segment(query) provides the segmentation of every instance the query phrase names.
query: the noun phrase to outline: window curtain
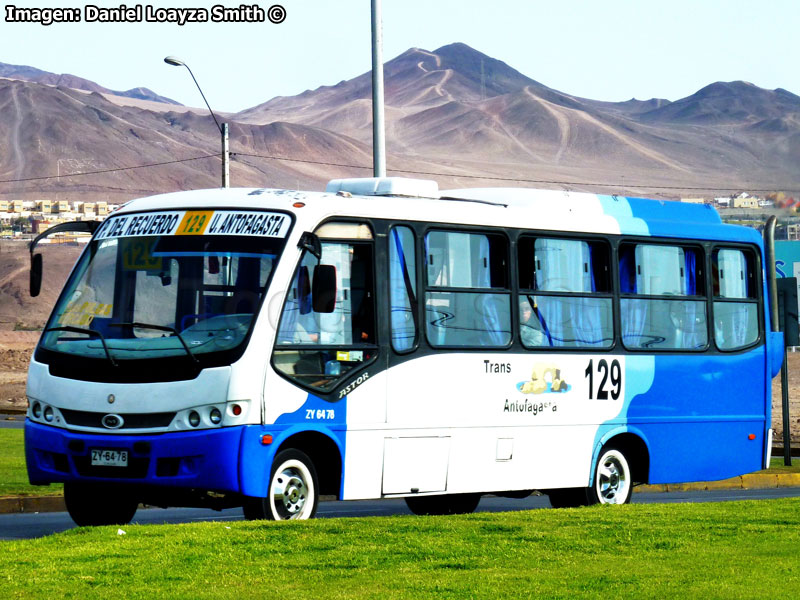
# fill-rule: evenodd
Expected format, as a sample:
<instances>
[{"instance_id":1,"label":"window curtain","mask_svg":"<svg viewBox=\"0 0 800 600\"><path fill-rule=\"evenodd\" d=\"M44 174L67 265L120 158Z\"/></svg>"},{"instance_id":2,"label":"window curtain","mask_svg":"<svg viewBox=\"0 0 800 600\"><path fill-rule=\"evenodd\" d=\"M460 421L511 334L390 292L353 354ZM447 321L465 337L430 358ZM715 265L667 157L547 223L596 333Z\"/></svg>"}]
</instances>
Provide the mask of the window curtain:
<instances>
[{"instance_id":1,"label":"window curtain","mask_svg":"<svg viewBox=\"0 0 800 600\"><path fill-rule=\"evenodd\" d=\"M596 287L590 245L585 241L567 240L537 239L535 243L537 272L537 282L540 290L585 293L596 292ZM595 299L582 297L538 297L540 319L553 347L570 346L588 347L604 345L603 322L602 308Z\"/></svg>"},{"instance_id":2,"label":"window curtain","mask_svg":"<svg viewBox=\"0 0 800 600\"><path fill-rule=\"evenodd\" d=\"M410 289L406 282L412 282L415 275L413 271L409 272L402 241L398 229L394 228L391 232L390 251L390 295L392 339L392 345L394 349L400 352L408 350L413 346L415 334L414 319L412 312L412 298L408 295L413 293L413 289Z\"/></svg>"},{"instance_id":3,"label":"window curtain","mask_svg":"<svg viewBox=\"0 0 800 600\"><path fill-rule=\"evenodd\" d=\"M683 301L685 312L681 334L682 338L677 345L685 349L693 349L705 347L707 341L706 318L699 318L705 313L706 307L704 302ZM698 295L696 267L697 257L695 250L684 250L684 266L685 270L684 285L684 293L688 296ZM703 329L699 330L701 325Z\"/></svg>"},{"instance_id":4,"label":"window curtain","mask_svg":"<svg viewBox=\"0 0 800 600\"><path fill-rule=\"evenodd\" d=\"M725 314L720 327L717 327L717 342L720 347L730 349L741 347L753 341L748 339L749 335L750 306L746 304L728 303L715 303L715 310L719 309ZM749 275L747 268L747 262L744 255L741 251L729 249L719 250L717 258L720 275L720 296L728 298L748 298L747 283Z\"/></svg>"},{"instance_id":5,"label":"window curtain","mask_svg":"<svg viewBox=\"0 0 800 600\"><path fill-rule=\"evenodd\" d=\"M510 332L502 329L503 324L498 312L497 302L498 298L495 294L479 294L477 303L478 317L483 321L477 324L482 330L481 341L492 346L503 346L507 344ZM485 236L478 236L478 260L472 263L478 272L473 273L473 281L476 287L483 288L491 288L491 261L489 239ZM506 295L502 296L508 301Z\"/></svg>"},{"instance_id":6,"label":"window curtain","mask_svg":"<svg viewBox=\"0 0 800 600\"><path fill-rule=\"evenodd\" d=\"M621 313L621 323L623 343L629 347L642 347L644 329L647 316L647 305L644 301L632 299L622 299L620 303ZM620 289L623 294L632 294L637 292L635 275L636 269L633 248L629 246L620 252L619 260L620 276Z\"/></svg>"}]
</instances>

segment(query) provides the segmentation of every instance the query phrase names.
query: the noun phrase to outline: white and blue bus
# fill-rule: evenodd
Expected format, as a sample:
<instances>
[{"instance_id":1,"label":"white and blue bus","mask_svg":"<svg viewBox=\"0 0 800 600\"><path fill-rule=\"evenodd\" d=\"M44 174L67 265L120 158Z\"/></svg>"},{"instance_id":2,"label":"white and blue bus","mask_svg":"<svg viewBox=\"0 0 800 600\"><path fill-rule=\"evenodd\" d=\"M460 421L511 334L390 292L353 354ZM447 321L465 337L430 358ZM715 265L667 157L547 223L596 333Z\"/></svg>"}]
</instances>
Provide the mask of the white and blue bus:
<instances>
[{"instance_id":1,"label":"white and blue bus","mask_svg":"<svg viewBox=\"0 0 800 600\"><path fill-rule=\"evenodd\" d=\"M434 182L390 178L332 181L325 193L261 189L218 189L167 194L131 201L98 226L81 224L94 235L69 277L29 365L25 438L28 474L32 484L64 482L66 507L77 524L125 523L140 505L242 507L247 518L304 519L314 516L321 495L347 500L403 497L415 514L442 514L473 511L484 493L522 497L538 489L557 507L630 501L633 485L721 479L765 468L771 449L771 381L783 359L782 334L771 332L764 244L756 230L724 224L711 207L611 196L525 189L439 190ZM32 294L41 276L41 259L32 244Z\"/></svg>"}]
</instances>

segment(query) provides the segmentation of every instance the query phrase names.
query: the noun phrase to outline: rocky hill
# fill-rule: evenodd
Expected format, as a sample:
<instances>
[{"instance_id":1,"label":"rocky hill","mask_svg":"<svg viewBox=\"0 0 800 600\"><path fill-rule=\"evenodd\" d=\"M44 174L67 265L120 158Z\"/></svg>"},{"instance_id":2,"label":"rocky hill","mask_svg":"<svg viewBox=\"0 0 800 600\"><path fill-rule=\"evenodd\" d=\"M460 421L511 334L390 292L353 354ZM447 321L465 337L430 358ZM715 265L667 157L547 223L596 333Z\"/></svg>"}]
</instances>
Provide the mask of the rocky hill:
<instances>
[{"instance_id":1,"label":"rocky hill","mask_svg":"<svg viewBox=\"0 0 800 600\"><path fill-rule=\"evenodd\" d=\"M436 178L443 188L494 185L561 188L650 196L710 195L764 189L797 192L800 157L800 98L784 90L765 90L744 82L713 83L687 98L675 100L655 99L610 103L577 97L551 88L503 63L459 42L431 51L413 47L385 64L388 167L390 174ZM187 110L147 91L139 95L147 100L122 103L85 80L0 64L0 119L0 198L102 199L115 202L150 193L219 186L219 134L211 118L202 111ZM329 178L371 174L371 79L367 74L290 97L279 97L226 118L230 124L232 185L321 189ZM119 171L115 170L153 164L160 166ZM39 179L67 174L71 177Z\"/></svg>"}]
</instances>

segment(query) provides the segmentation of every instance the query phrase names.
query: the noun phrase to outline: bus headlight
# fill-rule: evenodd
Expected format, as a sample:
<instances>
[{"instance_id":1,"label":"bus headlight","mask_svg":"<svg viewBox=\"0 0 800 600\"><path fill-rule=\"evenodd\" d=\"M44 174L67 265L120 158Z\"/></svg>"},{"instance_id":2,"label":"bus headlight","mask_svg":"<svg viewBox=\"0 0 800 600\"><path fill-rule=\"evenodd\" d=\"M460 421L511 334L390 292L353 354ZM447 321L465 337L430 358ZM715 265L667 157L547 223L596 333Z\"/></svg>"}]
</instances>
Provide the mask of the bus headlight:
<instances>
[{"instance_id":1,"label":"bus headlight","mask_svg":"<svg viewBox=\"0 0 800 600\"><path fill-rule=\"evenodd\" d=\"M54 411L52 407L50 406L46 406L44 410L44 417L45 421L50 422L54 421Z\"/></svg>"},{"instance_id":2,"label":"bus headlight","mask_svg":"<svg viewBox=\"0 0 800 600\"><path fill-rule=\"evenodd\" d=\"M195 411L191 411L188 418L189 422L189 424L193 427L197 427L200 423L201 419L199 413Z\"/></svg>"},{"instance_id":3,"label":"bus headlight","mask_svg":"<svg viewBox=\"0 0 800 600\"><path fill-rule=\"evenodd\" d=\"M41 405L38 401L33 403L32 408L32 413L33 417L37 419L41 418L42 414L42 407Z\"/></svg>"},{"instance_id":4,"label":"bus headlight","mask_svg":"<svg viewBox=\"0 0 800 600\"><path fill-rule=\"evenodd\" d=\"M217 408L213 408L209 414L209 419L212 424L216 425L220 424L222 420L222 416L221 411Z\"/></svg>"}]
</instances>

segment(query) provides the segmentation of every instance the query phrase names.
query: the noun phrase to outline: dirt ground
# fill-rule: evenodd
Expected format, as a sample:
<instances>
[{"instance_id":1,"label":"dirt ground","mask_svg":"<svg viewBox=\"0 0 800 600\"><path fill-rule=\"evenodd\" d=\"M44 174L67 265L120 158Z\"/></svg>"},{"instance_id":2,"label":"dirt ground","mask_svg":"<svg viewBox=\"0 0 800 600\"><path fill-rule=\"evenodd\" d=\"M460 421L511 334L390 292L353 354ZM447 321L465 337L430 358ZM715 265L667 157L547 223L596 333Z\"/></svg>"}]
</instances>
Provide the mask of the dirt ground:
<instances>
[{"instance_id":1,"label":"dirt ground","mask_svg":"<svg viewBox=\"0 0 800 600\"><path fill-rule=\"evenodd\" d=\"M25 410L27 406L25 394L25 384L28 366L35 345L39 335L37 331L6 331L0 330L0 413L12 411L16 412Z\"/></svg>"},{"instance_id":2,"label":"dirt ground","mask_svg":"<svg viewBox=\"0 0 800 600\"><path fill-rule=\"evenodd\" d=\"M788 352L788 378L790 429L790 437L792 444L796 447L800 441L800 352ZM781 380L780 374L773 382L772 419L774 432L774 439L779 442L783 437L783 422Z\"/></svg>"}]
</instances>

